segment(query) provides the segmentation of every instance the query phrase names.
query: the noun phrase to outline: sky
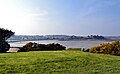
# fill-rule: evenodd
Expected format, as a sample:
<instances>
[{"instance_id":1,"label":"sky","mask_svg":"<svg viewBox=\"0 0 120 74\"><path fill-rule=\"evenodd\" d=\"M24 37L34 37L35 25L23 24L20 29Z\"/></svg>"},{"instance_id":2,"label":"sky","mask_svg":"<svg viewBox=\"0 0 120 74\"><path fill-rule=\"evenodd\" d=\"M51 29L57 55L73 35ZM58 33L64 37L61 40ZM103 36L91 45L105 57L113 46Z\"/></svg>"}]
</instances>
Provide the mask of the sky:
<instances>
[{"instance_id":1,"label":"sky","mask_svg":"<svg viewBox=\"0 0 120 74\"><path fill-rule=\"evenodd\" d=\"M120 0L0 0L0 27L14 31L16 35L51 35L55 34L59 35L63 34L68 35L89 35L93 34L102 35L119 35L120 37Z\"/></svg>"}]
</instances>

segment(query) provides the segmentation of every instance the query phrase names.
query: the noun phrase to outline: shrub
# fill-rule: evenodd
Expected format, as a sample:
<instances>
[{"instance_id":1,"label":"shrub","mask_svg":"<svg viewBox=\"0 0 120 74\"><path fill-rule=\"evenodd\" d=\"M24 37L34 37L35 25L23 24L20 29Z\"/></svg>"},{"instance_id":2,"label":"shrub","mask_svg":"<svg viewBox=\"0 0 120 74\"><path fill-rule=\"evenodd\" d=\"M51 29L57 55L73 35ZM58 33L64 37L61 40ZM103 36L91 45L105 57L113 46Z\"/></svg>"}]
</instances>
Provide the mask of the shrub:
<instances>
[{"instance_id":1,"label":"shrub","mask_svg":"<svg viewBox=\"0 0 120 74\"><path fill-rule=\"evenodd\" d=\"M48 44L47 47L48 50L65 50L66 47L63 46L57 43L58 44L51 43L53 44Z\"/></svg>"},{"instance_id":2,"label":"shrub","mask_svg":"<svg viewBox=\"0 0 120 74\"><path fill-rule=\"evenodd\" d=\"M83 52L89 52L89 49L84 49L83 47Z\"/></svg>"},{"instance_id":3,"label":"shrub","mask_svg":"<svg viewBox=\"0 0 120 74\"><path fill-rule=\"evenodd\" d=\"M10 46L7 42L3 41L1 42L0 43L0 52L5 52L9 50Z\"/></svg>"},{"instance_id":4,"label":"shrub","mask_svg":"<svg viewBox=\"0 0 120 74\"><path fill-rule=\"evenodd\" d=\"M21 48L19 48L21 49L17 51L19 52L26 52L30 50L31 50L33 44L34 43L30 42L28 43L24 46Z\"/></svg>"},{"instance_id":5,"label":"shrub","mask_svg":"<svg viewBox=\"0 0 120 74\"><path fill-rule=\"evenodd\" d=\"M30 42L28 43L19 50L18 52L22 52L33 51L43 51L50 50L48 51L53 50L65 50L66 47L63 46L57 43L58 44L53 44L55 43L44 45L46 44L39 44Z\"/></svg>"},{"instance_id":6,"label":"shrub","mask_svg":"<svg viewBox=\"0 0 120 74\"><path fill-rule=\"evenodd\" d=\"M115 42L103 44L100 45L92 48L90 50L91 53L101 53L115 55L120 55L120 42L118 41Z\"/></svg>"},{"instance_id":7,"label":"shrub","mask_svg":"<svg viewBox=\"0 0 120 74\"><path fill-rule=\"evenodd\" d=\"M0 29L0 52L5 52L9 50L10 46L6 41L7 39L13 35L15 35L13 34L15 33L10 30L5 29L1 28Z\"/></svg>"}]
</instances>

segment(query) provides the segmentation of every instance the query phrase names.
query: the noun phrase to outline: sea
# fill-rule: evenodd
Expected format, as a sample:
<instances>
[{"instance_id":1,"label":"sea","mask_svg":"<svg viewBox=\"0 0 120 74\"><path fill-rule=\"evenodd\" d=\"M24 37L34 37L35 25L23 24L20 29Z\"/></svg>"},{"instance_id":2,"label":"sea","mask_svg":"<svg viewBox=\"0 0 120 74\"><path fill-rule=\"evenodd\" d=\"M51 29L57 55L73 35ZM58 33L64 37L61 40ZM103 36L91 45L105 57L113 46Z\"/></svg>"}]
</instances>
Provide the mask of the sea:
<instances>
[{"instance_id":1,"label":"sea","mask_svg":"<svg viewBox=\"0 0 120 74\"><path fill-rule=\"evenodd\" d=\"M85 40L71 41L65 41L51 40L40 40L36 41L25 41L13 42L9 43L11 47L21 47L28 43L29 42L31 42L35 43L33 42L41 44L45 44L58 43L66 47L67 48L89 48L100 45L101 44L110 42L111 41L101 40Z\"/></svg>"}]
</instances>

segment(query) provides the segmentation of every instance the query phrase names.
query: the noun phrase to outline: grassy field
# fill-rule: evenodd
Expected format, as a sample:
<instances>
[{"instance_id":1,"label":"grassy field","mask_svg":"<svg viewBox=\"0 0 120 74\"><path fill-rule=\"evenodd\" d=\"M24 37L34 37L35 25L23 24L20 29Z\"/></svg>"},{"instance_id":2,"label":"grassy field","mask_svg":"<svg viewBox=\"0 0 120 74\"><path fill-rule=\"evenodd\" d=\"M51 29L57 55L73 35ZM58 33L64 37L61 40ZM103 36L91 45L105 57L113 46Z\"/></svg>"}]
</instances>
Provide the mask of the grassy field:
<instances>
[{"instance_id":1,"label":"grassy field","mask_svg":"<svg viewBox=\"0 0 120 74\"><path fill-rule=\"evenodd\" d=\"M29 73L34 74L119 74L120 72L120 58L119 56L115 56L99 54L86 53L78 51L41 51L43 52L37 51L39 52L29 52L11 53L0 53L0 73L9 73L7 74L15 73L19 74L20 73L25 74Z\"/></svg>"}]
</instances>

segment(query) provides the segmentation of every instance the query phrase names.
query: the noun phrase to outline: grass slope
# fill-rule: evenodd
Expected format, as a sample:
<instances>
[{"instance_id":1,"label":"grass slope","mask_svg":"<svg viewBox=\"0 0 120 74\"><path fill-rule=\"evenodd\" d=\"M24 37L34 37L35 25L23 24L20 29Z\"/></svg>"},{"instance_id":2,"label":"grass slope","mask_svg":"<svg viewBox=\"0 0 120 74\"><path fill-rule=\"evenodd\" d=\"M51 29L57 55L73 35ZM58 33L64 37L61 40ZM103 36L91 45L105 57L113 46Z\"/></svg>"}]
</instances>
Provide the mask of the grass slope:
<instances>
[{"instance_id":1,"label":"grass slope","mask_svg":"<svg viewBox=\"0 0 120 74\"><path fill-rule=\"evenodd\" d=\"M21 73L25 74L29 73L34 74L119 74L120 72L120 58L119 56L115 56L99 54L86 53L78 51L44 51L40 52L40 51L38 52L30 52L12 53L0 53L0 73Z\"/></svg>"}]
</instances>

